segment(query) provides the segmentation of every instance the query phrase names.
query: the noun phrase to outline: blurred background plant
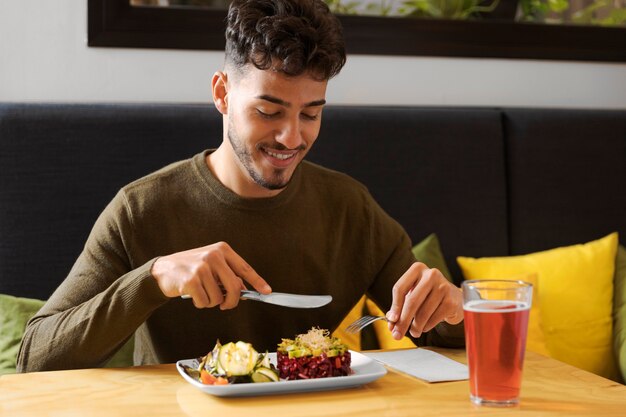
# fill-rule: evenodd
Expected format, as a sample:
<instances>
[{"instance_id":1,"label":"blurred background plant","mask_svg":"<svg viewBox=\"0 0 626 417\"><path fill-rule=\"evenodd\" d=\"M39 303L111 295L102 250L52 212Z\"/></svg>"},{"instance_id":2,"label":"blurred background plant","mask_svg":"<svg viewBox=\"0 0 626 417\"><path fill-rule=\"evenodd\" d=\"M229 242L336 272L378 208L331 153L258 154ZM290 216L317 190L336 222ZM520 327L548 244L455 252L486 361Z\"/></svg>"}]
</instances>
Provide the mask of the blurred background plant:
<instances>
[{"instance_id":1,"label":"blurred background plant","mask_svg":"<svg viewBox=\"0 0 626 417\"><path fill-rule=\"evenodd\" d=\"M135 6L167 7L191 7L198 8L221 9L227 9L232 0L130 0L130 5Z\"/></svg>"},{"instance_id":2,"label":"blurred background plant","mask_svg":"<svg viewBox=\"0 0 626 417\"><path fill-rule=\"evenodd\" d=\"M465 19L476 16L479 13L491 13L497 6L500 0L494 0L486 6L482 0L413 0L411 1L404 1L401 10L405 11L407 16L418 17L426 17L456 19Z\"/></svg>"},{"instance_id":3,"label":"blurred background plant","mask_svg":"<svg viewBox=\"0 0 626 417\"><path fill-rule=\"evenodd\" d=\"M505 15L512 19L528 22L543 23L578 24L615 26L626 25L626 0L405 0L401 1L385 0L325 0L332 11L338 14L349 14L416 17L423 18L463 19L484 18L501 18ZM506 8L513 12L498 13Z\"/></svg>"},{"instance_id":4,"label":"blurred background plant","mask_svg":"<svg viewBox=\"0 0 626 417\"><path fill-rule=\"evenodd\" d=\"M500 18L513 19L524 22L563 24L575 24L617 26L626 26L626 0L324 0L334 13L348 15L369 15L378 16L455 19ZM198 7L218 9L226 9L231 0L129 0L133 6L190 7Z\"/></svg>"},{"instance_id":5,"label":"blurred background plant","mask_svg":"<svg viewBox=\"0 0 626 417\"><path fill-rule=\"evenodd\" d=\"M518 20L523 21L546 23L566 23L596 25L615 26L626 25L626 0L519 0Z\"/></svg>"},{"instance_id":6,"label":"blurred background plant","mask_svg":"<svg viewBox=\"0 0 626 417\"><path fill-rule=\"evenodd\" d=\"M475 16L479 13L487 13L494 10L500 0L490 0L488 4L484 4L486 0L405 0L401 1L387 0L364 1L350 0L325 0L330 9L335 13L340 14L351 14L385 16L397 16L431 18L460 19L465 19Z\"/></svg>"}]
</instances>

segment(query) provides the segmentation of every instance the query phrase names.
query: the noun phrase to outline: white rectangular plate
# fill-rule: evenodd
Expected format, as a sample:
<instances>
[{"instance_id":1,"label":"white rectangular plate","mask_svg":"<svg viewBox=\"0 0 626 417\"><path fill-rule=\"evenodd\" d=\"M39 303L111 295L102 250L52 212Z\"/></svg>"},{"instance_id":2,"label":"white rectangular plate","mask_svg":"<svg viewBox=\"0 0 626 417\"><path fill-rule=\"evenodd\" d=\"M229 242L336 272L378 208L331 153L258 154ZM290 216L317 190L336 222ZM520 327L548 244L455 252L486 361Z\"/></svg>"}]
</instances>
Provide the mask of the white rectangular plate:
<instances>
[{"instance_id":1,"label":"white rectangular plate","mask_svg":"<svg viewBox=\"0 0 626 417\"><path fill-rule=\"evenodd\" d=\"M366 356L351 350L351 367L353 371L351 375L340 377L333 377L303 380L282 380L277 382L232 384L226 385L206 385L188 376L181 365L185 365L196 368L200 365L196 359L178 360L176 368L184 379L195 387L206 393L217 396L252 396L328 390L341 389L357 387L375 380L385 375L387 371L385 367L376 361L371 359ZM269 353L270 361L276 366L276 353Z\"/></svg>"}]
</instances>

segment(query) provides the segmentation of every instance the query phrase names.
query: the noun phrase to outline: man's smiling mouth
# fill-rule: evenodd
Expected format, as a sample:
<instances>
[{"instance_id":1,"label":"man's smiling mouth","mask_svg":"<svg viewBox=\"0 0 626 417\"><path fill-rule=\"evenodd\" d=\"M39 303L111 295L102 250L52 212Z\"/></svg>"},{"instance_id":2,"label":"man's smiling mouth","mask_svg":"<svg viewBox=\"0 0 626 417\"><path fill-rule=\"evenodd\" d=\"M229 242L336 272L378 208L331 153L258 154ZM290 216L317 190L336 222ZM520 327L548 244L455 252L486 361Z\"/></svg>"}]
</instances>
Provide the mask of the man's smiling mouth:
<instances>
[{"instance_id":1,"label":"man's smiling mouth","mask_svg":"<svg viewBox=\"0 0 626 417\"><path fill-rule=\"evenodd\" d=\"M293 158L297 153L297 151L288 153L280 153L267 149L263 149L266 153L272 157L282 160L286 160L290 158Z\"/></svg>"},{"instance_id":2,"label":"man's smiling mouth","mask_svg":"<svg viewBox=\"0 0 626 417\"><path fill-rule=\"evenodd\" d=\"M287 148L281 144L277 143L272 145L268 144L260 145L257 149L263 153L272 160L277 163L281 166L285 166L290 164L292 159L296 159L297 155L299 155L300 151L304 151L307 147L303 144L291 149Z\"/></svg>"}]
</instances>

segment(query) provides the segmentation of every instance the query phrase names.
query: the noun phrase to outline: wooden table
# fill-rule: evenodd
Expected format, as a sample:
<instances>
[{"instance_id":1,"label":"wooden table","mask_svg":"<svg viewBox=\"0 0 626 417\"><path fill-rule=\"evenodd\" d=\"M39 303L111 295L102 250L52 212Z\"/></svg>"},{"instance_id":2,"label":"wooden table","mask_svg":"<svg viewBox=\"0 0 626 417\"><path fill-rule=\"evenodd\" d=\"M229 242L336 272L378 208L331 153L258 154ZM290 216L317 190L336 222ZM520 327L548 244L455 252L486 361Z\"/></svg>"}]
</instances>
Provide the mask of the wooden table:
<instances>
[{"instance_id":1,"label":"wooden table","mask_svg":"<svg viewBox=\"0 0 626 417\"><path fill-rule=\"evenodd\" d=\"M528 351L526 358L520 405L512 408L492 408L475 406L469 401L467 381L430 384L392 370L384 377L363 387L334 391L242 398L217 398L201 392L183 380L173 364L115 369L93 369L0 376L0 413L1 417L42 416L133 416L251 417L364 416L563 416L626 416L626 386L616 383L549 358ZM466 363L464 351L433 349L451 358Z\"/></svg>"}]
</instances>

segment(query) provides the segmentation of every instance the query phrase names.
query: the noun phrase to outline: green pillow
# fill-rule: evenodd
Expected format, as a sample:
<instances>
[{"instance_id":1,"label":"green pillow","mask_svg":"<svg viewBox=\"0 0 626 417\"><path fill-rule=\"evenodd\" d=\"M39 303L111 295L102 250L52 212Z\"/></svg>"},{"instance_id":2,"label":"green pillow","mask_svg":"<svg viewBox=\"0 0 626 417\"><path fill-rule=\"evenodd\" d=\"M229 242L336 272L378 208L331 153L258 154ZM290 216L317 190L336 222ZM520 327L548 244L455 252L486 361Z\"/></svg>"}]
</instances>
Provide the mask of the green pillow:
<instances>
[{"instance_id":1,"label":"green pillow","mask_svg":"<svg viewBox=\"0 0 626 417\"><path fill-rule=\"evenodd\" d=\"M626 248L620 244L617 251L614 281L613 321L614 323L613 335L614 351L616 355L616 359L622 376L622 380L626 380Z\"/></svg>"},{"instance_id":2,"label":"green pillow","mask_svg":"<svg viewBox=\"0 0 626 417\"><path fill-rule=\"evenodd\" d=\"M430 268L437 268L450 282L454 282L450 272L446 264L437 235L432 233L412 248L413 255L415 256L416 260L425 264Z\"/></svg>"},{"instance_id":3,"label":"green pillow","mask_svg":"<svg viewBox=\"0 0 626 417\"><path fill-rule=\"evenodd\" d=\"M133 366L134 364L133 360L134 348L134 337L131 337L113 356L107 363L104 367L107 368L116 368Z\"/></svg>"},{"instance_id":4,"label":"green pillow","mask_svg":"<svg viewBox=\"0 0 626 417\"><path fill-rule=\"evenodd\" d=\"M16 368L16 360L21 340L28 320L44 305L44 301L35 299L21 298L8 295L0 294L0 327L2 330L0 333L0 375L10 373L14 373Z\"/></svg>"},{"instance_id":5,"label":"green pillow","mask_svg":"<svg viewBox=\"0 0 626 417\"><path fill-rule=\"evenodd\" d=\"M16 297L0 293L0 375L10 373L14 373L16 369L16 361L19 348L27 322L44 305L45 301L34 299ZM125 367L133 365L134 338L131 338L108 362L104 367Z\"/></svg>"}]
</instances>

